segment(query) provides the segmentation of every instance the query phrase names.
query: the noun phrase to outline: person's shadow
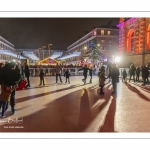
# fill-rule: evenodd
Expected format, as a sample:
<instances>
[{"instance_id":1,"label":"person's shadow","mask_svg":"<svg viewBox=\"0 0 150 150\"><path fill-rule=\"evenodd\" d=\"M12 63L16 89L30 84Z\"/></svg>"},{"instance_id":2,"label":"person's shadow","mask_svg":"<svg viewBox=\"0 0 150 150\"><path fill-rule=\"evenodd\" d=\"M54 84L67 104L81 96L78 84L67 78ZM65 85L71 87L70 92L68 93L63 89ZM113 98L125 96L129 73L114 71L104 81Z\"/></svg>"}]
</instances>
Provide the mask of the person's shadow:
<instances>
[{"instance_id":1,"label":"person's shadow","mask_svg":"<svg viewBox=\"0 0 150 150\"><path fill-rule=\"evenodd\" d=\"M116 101L117 95L113 95L113 98L108 110L104 123L102 127L101 127L99 132L117 132L115 131L114 122L115 118L116 106Z\"/></svg>"}]
</instances>

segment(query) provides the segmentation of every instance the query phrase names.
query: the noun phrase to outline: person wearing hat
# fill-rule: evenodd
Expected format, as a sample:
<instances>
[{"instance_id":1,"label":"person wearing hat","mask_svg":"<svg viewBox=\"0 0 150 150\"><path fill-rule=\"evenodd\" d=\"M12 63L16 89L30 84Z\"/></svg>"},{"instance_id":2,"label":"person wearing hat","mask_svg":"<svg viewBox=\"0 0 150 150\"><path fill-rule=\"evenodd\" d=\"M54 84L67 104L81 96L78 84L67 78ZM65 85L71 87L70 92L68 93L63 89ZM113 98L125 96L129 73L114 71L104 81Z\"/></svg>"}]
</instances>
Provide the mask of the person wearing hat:
<instances>
[{"instance_id":1,"label":"person wearing hat","mask_svg":"<svg viewBox=\"0 0 150 150\"><path fill-rule=\"evenodd\" d=\"M20 69L17 67L15 66L17 66L15 62L11 62L11 63L6 64L2 69L0 73L0 83L2 87L6 85L9 86L11 86L16 87L11 91L10 100L11 110L13 114L16 112L15 107L15 93L17 84L20 82L21 78ZM7 108L6 109L7 111Z\"/></svg>"}]
</instances>

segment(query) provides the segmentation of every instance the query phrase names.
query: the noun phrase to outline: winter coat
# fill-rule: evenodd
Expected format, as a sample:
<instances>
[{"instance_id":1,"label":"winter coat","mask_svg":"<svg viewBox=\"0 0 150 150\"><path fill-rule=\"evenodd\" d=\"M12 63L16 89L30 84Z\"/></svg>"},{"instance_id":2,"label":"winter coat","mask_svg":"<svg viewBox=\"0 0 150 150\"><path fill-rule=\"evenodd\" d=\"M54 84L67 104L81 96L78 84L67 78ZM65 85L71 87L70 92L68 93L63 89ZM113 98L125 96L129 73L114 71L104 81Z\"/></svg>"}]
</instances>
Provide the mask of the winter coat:
<instances>
[{"instance_id":1,"label":"winter coat","mask_svg":"<svg viewBox=\"0 0 150 150\"><path fill-rule=\"evenodd\" d=\"M100 86L104 86L105 84L105 72L100 72L99 79L99 84Z\"/></svg>"},{"instance_id":2,"label":"winter coat","mask_svg":"<svg viewBox=\"0 0 150 150\"><path fill-rule=\"evenodd\" d=\"M44 79L44 72L40 71L40 80Z\"/></svg>"},{"instance_id":3,"label":"winter coat","mask_svg":"<svg viewBox=\"0 0 150 150\"><path fill-rule=\"evenodd\" d=\"M111 74L112 82L113 83L118 83L119 81L119 69L117 68L112 68Z\"/></svg>"},{"instance_id":4,"label":"winter coat","mask_svg":"<svg viewBox=\"0 0 150 150\"><path fill-rule=\"evenodd\" d=\"M11 64L9 63L5 65L2 69L0 73L0 84L4 84L3 83L6 85L15 85L19 83L21 79L20 69L17 67L13 70L11 68Z\"/></svg>"},{"instance_id":5,"label":"winter coat","mask_svg":"<svg viewBox=\"0 0 150 150\"><path fill-rule=\"evenodd\" d=\"M26 65L25 68L25 76L28 77L30 76L30 71L28 65Z\"/></svg>"},{"instance_id":6,"label":"winter coat","mask_svg":"<svg viewBox=\"0 0 150 150\"><path fill-rule=\"evenodd\" d=\"M89 69L90 68L86 68L84 67L80 69L77 71L83 70L83 75L86 76L87 76L87 73Z\"/></svg>"},{"instance_id":7,"label":"winter coat","mask_svg":"<svg viewBox=\"0 0 150 150\"><path fill-rule=\"evenodd\" d=\"M70 76L70 72L69 71L65 71L64 76L66 76L66 78L69 78Z\"/></svg>"},{"instance_id":8,"label":"winter coat","mask_svg":"<svg viewBox=\"0 0 150 150\"><path fill-rule=\"evenodd\" d=\"M55 66L55 69L54 67L56 74L61 74L62 68L59 66Z\"/></svg>"},{"instance_id":9,"label":"winter coat","mask_svg":"<svg viewBox=\"0 0 150 150\"><path fill-rule=\"evenodd\" d=\"M89 74L91 77L94 71L91 69L89 69Z\"/></svg>"},{"instance_id":10,"label":"winter coat","mask_svg":"<svg viewBox=\"0 0 150 150\"><path fill-rule=\"evenodd\" d=\"M2 84L1 87L0 100L4 101L5 102L9 102L10 100L11 94L15 88L15 85L13 85L11 90L9 92L5 90L4 84Z\"/></svg>"}]
</instances>

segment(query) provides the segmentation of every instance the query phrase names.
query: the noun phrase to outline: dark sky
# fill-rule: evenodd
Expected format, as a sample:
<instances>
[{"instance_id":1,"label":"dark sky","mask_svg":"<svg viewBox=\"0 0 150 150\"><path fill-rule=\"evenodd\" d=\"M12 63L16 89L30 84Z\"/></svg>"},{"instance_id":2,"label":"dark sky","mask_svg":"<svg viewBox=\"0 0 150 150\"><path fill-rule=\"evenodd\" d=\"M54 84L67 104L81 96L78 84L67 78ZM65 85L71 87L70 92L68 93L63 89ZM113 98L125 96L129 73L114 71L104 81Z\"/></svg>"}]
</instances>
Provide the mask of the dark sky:
<instances>
[{"instance_id":1,"label":"dark sky","mask_svg":"<svg viewBox=\"0 0 150 150\"><path fill-rule=\"evenodd\" d=\"M50 49L57 50L67 50L65 49L80 37L84 36L86 31L90 32L91 31L92 31L94 27L98 27L102 25L107 25L109 21L113 20L112 21L112 25L116 26L119 22L119 18L0 18L0 36L4 37L14 45L16 49L21 49L30 48L28 49L41 48L42 46L46 46L49 44L53 44L52 48Z\"/></svg>"}]
</instances>

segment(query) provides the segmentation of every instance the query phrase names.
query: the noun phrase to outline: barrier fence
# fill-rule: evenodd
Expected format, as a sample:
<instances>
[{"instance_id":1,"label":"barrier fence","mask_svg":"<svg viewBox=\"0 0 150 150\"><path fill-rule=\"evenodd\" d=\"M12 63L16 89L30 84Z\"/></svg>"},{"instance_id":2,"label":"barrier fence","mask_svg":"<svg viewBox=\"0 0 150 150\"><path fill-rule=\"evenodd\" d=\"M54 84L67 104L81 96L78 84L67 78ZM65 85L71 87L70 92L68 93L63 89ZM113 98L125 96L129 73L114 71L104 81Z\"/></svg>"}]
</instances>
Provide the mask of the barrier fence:
<instances>
[{"instance_id":1,"label":"barrier fence","mask_svg":"<svg viewBox=\"0 0 150 150\"><path fill-rule=\"evenodd\" d=\"M43 71L46 77L47 76L55 76L56 74L54 68L29 68L30 72L30 76L34 77L39 76L41 70L43 70ZM62 68L62 74L63 76L66 70L67 69L70 71L71 76L81 76L83 75L83 71L81 70L82 71L78 71L80 68ZM119 68L120 77L122 77L122 73L124 69L126 69L127 75L128 78L129 76L129 68ZM97 75L99 71L99 67L98 69L97 67L94 73L94 75ZM106 70L106 76L109 75L109 70ZM149 77L150 75L150 69L149 71ZM140 71L140 75L141 77L141 73Z\"/></svg>"}]
</instances>

